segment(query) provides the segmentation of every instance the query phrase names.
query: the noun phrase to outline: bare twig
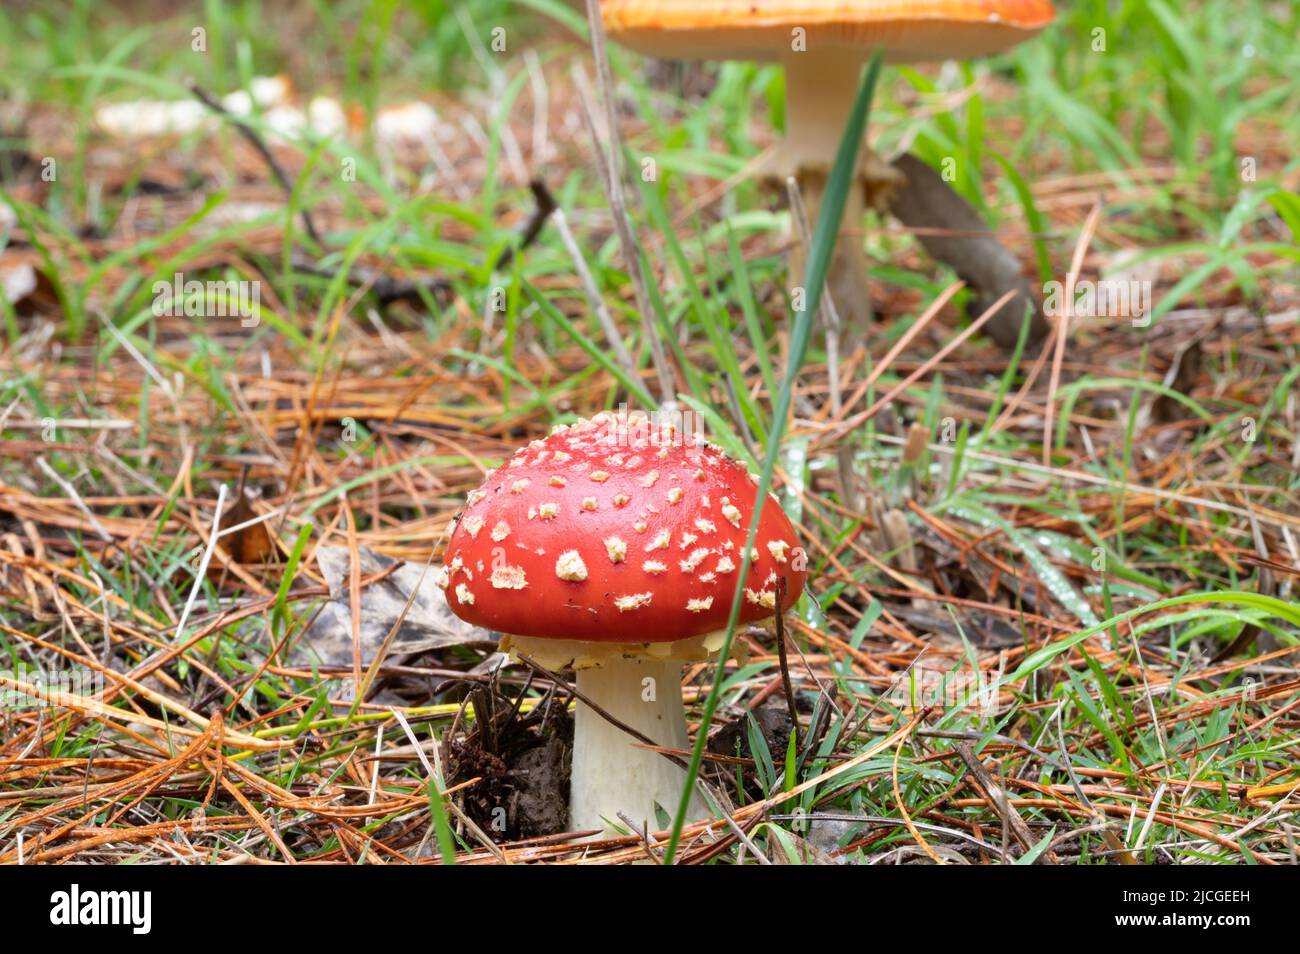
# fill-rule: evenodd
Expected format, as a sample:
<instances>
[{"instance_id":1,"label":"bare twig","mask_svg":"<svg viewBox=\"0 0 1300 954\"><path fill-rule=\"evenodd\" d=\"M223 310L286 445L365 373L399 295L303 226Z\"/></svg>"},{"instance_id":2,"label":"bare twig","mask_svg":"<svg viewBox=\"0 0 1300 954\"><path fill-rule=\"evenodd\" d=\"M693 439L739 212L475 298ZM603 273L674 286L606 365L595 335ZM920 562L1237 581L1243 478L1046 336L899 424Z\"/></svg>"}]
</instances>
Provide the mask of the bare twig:
<instances>
[{"instance_id":1,"label":"bare twig","mask_svg":"<svg viewBox=\"0 0 1300 954\"><path fill-rule=\"evenodd\" d=\"M675 400L673 380L663 348L653 323L653 312L643 273L643 253L633 234L623 192L622 169L622 148L612 80L605 48L606 40L598 0L585 0L597 80L601 90L606 119L607 146L598 140L594 143L624 260L632 280L638 308L642 320L643 334L649 347L659 384L661 401L666 402ZM574 65L576 76L582 76L582 71ZM586 76L578 82L581 91Z\"/></svg>"},{"instance_id":2,"label":"bare twig","mask_svg":"<svg viewBox=\"0 0 1300 954\"><path fill-rule=\"evenodd\" d=\"M188 87L193 95L212 111L230 121L244 138L259 154L270 170L273 176L288 198L293 192L293 185L285 171L256 130L243 118L235 115L225 108L223 104L194 80L190 80ZM304 226L309 235L318 247L323 247L324 243L308 210L303 207L301 214Z\"/></svg>"},{"instance_id":3,"label":"bare twig","mask_svg":"<svg viewBox=\"0 0 1300 954\"><path fill-rule=\"evenodd\" d=\"M782 608L784 604L786 582L784 577L779 577L776 584L777 596L776 600L777 612L775 616L776 637L782 682L788 710L795 753L800 752L798 707L790 675Z\"/></svg>"},{"instance_id":4,"label":"bare twig","mask_svg":"<svg viewBox=\"0 0 1300 954\"><path fill-rule=\"evenodd\" d=\"M589 303L599 322L616 359L631 379L638 376L637 366L629 353L602 297L600 291L572 232L562 209L558 209L552 214L555 228L571 258Z\"/></svg>"},{"instance_id":5,"label":"bare twig","mask_svg":"<svg viewBox=\"0 0 1300 954\"><path fill-rule=\"evenodd\" d=\"M1037 844L1027 825L1009 802L1002 788L982 764L970 746L965 743L958 743L955 748L959 756L966 765L971 774L973 782L1011 831L1024 850L1030 850ZM1059 864L1060 860L1049 847L1040 857L1052 864Z\"/></svg>"}]
</instances>

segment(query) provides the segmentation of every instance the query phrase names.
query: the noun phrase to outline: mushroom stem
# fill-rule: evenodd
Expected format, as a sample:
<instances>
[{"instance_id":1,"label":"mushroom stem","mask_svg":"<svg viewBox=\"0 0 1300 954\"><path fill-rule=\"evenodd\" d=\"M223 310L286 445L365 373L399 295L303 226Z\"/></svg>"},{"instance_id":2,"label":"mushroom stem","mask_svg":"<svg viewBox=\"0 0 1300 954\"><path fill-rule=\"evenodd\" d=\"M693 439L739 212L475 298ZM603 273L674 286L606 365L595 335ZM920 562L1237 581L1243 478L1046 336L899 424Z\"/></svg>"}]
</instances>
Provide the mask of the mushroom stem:
<instances>
[{"instance_id":1,"label":"mushroom stem","mask_svg":"<svg viewBox=\"0 0 1300 954\"><path fill-rule=\"evenodd\" d=\"M790 53L784 60L786 88L784 156L793 168L803 165L823 165L828 169L833 162L859 86L863 62L861 55L855 52L820 50Z\"/></svg>"},{"instance_id":2,"label":"mushroom stem","mask_svg":"<svg viewBox=\"0 0 1300 954\"><path fill-rule=\"evenodd\" d=\"M603 829L622 824L618 816L621 812L638 825L648 824L651 831L659 829L654 804L660 804L670 817L677 811L686 772L663 755L640 747L635 739L580 701L577 706L571 777L571 825L574 830ZM690 747L681 694L681 662L610 656L598 667L577 670L577 690L614 718L663 746L685 749ZM689 815L698 818L709 814L698 793L694 795Z\"/></svg>"},{"instance_id":3,"label":"mushroom stem","mask_svg":"<svg viewBox=\"0 0 1300 954\"><path fill-rule=\"evenodd\" d=\"M791 53L785 60L786 96L786 131L781 153L784 168L795 175L808 211L810 230L814 230L830 173L859 84L862 61L855 53L822 50ZM872 318L867 281L867 262L860 235L844 234L861 228L865 210L864 195L856 177L848 192L839 236L828 273L827 289L842 320L842 332L855 336L864 334ZM804 242L796 240L790 259L791 282L802 282L808 250ZM861 170L861 156L855 173Z\"/></svg>"}]
</instances>

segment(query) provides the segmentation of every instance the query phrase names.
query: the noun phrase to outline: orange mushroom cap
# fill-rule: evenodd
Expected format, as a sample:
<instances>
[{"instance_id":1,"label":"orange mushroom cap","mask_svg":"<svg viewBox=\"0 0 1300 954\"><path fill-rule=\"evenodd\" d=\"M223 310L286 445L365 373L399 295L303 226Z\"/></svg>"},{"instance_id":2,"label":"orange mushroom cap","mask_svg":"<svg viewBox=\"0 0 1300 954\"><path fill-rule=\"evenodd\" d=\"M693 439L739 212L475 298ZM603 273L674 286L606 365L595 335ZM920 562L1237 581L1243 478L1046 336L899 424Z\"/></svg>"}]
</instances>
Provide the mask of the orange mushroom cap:
<instances>
[{"instance_id":1,"label":"orange mushroom cap","mask_svg":"<svg viewBox=\"0 0 1300 954\"><path fill-rule=\"evenodd\" d=\"M755 482L746 467L700 437L642 419L603 414L556 430L522 449L473 492L450 537L440 580L452 611L467 621L516 636L622 643L670 642L725 628L757 498ZM788 608L801 594L806 574L794 527L771 497L763 505L740 621L751 622Z\"/></svg>"},{"instance_id":2,"label":"orange mushroom cap","mask_svg":"<svg viewBox=\"0 0 1300 954\"><path fill-rule=\"evenodd\" d=\"M808 52L826 48L882 50L888 62L906 62L982 56L1003 51L1034 35L1052 21L1055 13L1049 0L797 0L604 0L601 5L605 28L611 39L647 55L677 59L726 59L765 60L780 59L792 50L793 30L802 27Z\"/></svg>"}]
</instances>

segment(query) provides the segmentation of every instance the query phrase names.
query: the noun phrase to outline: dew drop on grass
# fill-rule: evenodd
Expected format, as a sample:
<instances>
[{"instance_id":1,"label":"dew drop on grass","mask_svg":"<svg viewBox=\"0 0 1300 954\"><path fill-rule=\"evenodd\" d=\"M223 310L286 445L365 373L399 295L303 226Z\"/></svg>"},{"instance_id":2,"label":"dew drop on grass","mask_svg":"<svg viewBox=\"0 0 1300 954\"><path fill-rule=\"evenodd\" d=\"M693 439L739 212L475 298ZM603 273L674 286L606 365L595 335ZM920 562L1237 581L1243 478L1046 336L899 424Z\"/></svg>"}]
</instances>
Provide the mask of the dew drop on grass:
<instances>
[{"instance_id":1,"label":"dew drop on grass","mask_svg":"<svg viewBox=\"0 0 1300 954\"><path fill-rule=\"evenodd\" d=\"M956 504L948 508L953 515L976 524L986 529L1001 529L1023 555L1027 563L1054 599L1083 623L1087 627L1097 626L1100 622L1087 602L1066 578L1038 548L1034 538L981 507ZM1052 547L1057 541L1039 534L1037 543Z\"/></svg>"},{"instance_id":2,"label":"dew drop on grass","mask_svg":"<svg viewBox=\"0 0 1300 954\"><path fill-rule=\"evenodd\" d=\"M782 505L791 521L797 524L801 522L803 514L802 497L806 487L806 476L809 436L800 436L787 439L782 446L782 465L788 480L782 490Z\"/></svg>"}]
</instances>

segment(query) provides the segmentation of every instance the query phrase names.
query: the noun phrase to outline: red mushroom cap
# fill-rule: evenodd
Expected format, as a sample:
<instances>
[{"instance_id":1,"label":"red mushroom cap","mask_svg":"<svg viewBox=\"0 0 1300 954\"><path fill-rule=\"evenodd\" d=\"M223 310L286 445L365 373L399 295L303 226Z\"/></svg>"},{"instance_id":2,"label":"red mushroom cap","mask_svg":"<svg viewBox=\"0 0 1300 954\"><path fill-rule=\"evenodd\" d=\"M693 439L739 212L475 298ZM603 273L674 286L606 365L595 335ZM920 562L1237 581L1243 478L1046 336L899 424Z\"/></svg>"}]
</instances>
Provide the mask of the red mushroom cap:
<instances>
[{"instance_id":1,"label":"red mushroom cap","mask_svg":"<svg viewBox=\"0 0 1300 954\"><path fill-rule=\"evenodd\" d=\"M756 499L756 482L745 466L698 436L640 418L606 414L556 429L522 449L472 493L450 536L441 577L451 610L466 621L515 636L635 643L674 641L721 629L726 625ZM785 580L781 611L793 604L804 587L806 559L791 523L772 498L763 507L740 618L745 623L777 613L778 580Z\"/></svg>"}]
</instances>

